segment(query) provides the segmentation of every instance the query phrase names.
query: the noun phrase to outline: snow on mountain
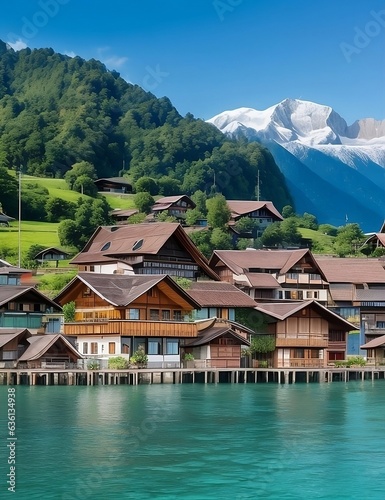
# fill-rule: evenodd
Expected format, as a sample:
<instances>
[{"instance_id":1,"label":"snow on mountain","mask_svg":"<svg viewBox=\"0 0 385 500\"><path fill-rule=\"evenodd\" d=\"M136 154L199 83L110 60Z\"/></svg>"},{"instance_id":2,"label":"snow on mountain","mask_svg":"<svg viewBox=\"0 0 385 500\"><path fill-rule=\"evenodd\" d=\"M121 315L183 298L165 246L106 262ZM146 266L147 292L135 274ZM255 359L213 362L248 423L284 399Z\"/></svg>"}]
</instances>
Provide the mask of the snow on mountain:
<instances>
[{"instance_id":1,"label":"snow on mountain","mask_svg":"<svg viewBox=\"0 0 385 500\"><path fill-rule=\"evenodd\" d=\"M303 100L287 99L262 111L250 108L241 108L221 113L208 120L223 132L234 137L244 136L251 140L262 142L269 148L286 179L288 186L295 191L295 197L302 209L323 217L328 213L328 220L320 221L338 224L350 211L364 230L377 230L385 217L385 120L380 121L369 118L358 120L349 126L343 118L330 107ZM337 189L339 197L321 208L320 202ZM309 180L307 187L303 181L305 177Z\"/></svg>"}]
</instances>

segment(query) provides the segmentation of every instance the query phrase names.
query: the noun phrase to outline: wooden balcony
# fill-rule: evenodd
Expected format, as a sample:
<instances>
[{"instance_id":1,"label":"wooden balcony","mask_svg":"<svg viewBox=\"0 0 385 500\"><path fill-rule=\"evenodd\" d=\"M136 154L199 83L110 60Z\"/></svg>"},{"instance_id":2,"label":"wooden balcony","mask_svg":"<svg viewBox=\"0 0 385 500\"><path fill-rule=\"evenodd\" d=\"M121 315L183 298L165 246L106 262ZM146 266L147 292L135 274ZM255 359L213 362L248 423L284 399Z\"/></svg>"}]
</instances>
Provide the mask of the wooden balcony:
<instances>
[{"instance_id":1,"label":"wooden balcony","mask_svg":"<svg viewBox=\"0 0 385 500\"><path fill-rule=\"evenodd\" d=\"M193 338L198 336L197 324L190 322L154 321L120 320L109 320L111 321L76 322L64 324L64 335L74 336L89 335L106 335L111 334L123 336L158 337L184 337Z\"/></svg>"},{"instance_id":2,"label":"wooden balcony","mask_svg":"<svg viewBox=\"0 0 385 500\"><path fill-rule=\"evenodd\" d=\"M277 336L276 341L276 347L317 347L324 348L328 347L328 340L326 336L301 335L303 336L298 335L298 336L294 338Z\"/></svg>"},{"instance_id":3,"label":"wooden balcony","mask_svg":"<svg viewBox=\"0 0 385 500\"><path fill-rule=\"evenodd\" d=\"M346 350L346 342L342 341L329 341L328 344L328 349L331 350Z\"/></svg>"}]
</instances>

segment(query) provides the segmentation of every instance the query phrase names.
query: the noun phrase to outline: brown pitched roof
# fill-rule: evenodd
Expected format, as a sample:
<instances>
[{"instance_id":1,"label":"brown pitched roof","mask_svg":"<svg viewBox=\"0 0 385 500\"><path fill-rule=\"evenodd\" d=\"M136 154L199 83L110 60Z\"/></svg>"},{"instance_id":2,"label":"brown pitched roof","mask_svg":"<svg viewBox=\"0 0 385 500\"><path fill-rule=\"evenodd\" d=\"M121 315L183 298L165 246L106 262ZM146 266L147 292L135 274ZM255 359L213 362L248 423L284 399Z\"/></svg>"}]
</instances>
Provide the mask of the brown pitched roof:
<instances>
[{"instance_id":1,"label":"brown pitched roof","mask_svg":"<svg viewBox=\"0 0 385 500\"><path fill-rule=\"evenodd\" d=\"M245 338L238 334L232 327L231 323L218 323L211 327L198 333L198 337L187 344L188 347L205 345L209 343L216 338L220 337L224 335L231 335L235 339L242 345L249 346L250 342Z\"/></svg>"},{"instance_id":2,"label":"brown pitched roof","mask_svg":"<svg viewBox=\"0 0 385 500\"><path fill-rule=\"evenodd\" d=\"M298 262L306 256L312 263L319 272L323 278L325 278L317 262L314 258L309 249L281 250L257 250L252 249L248 250L215 250L209 261L210 266L214 268L219 259L236 274L242 274L254 269L259 269L263 272L268 269L283 274L287 272Z\"/></svg>"},{"instance_id":3,"label":"brown pitched roof","mask_svg":"<svg viewBox=\"0 0 385 500\"><path fill-rule=\"evenodd\" d=\"M36 296L41 302L49 304L58 310L60 310L60 306L56 303L44 295L35 288L30 286L25 286L15 285L17 286L9 285L0 286L0 306L9 302L28 293L31 293Z\"/></svg>"},{"instance_id":4,"label":"brown pitched roof","mask_svg":"<svg viewBox=\"0 0 385 500\"><path fill-rule=\"evenodd\" d=\"M275 207L271 201L254 201L232 200L227 200L227 204L231 212L233 217L237 217L244 216L250 213L264 208L269 211L273 215L280 220L284 220L282 216Z\"/></svg>"},{"instance_id":5,"label":"brown pitched roof","mask_svg":"<svg viewBox=\"0 0 385 500\"><path fill-rule=\"evenodd\" d=\"M365 344L360 347L362 349L370 349L378 347L385 345L385 335L382 335L382 336L375 338Z\"/></svg>"},{"instance_id":6,"label":"brown pitched roof","mask_svg":"<svg viewBox=\"0 0 385 500\"><path fill-rule=\"evenodd\" d=\"M316 301L310 300L311 301L293 302L260 303L254 308L259 311L279 320L284 320L301 310L309 306L317 309L324 317L332 319L342 324L348 330L356 330L356 326L346 320L337 314L328 309Z\"/></svg>"},{"instance_id":7,"label":"brown pitched roof","mask_svg":"<svg viewBox=\"0 0 385 500\"><path fill-rule=\"evenodd\" d=\"M383 232L379 232L381 233L376 233L372 235L367 239L363 245L363 246L369 243L373 242L373 243L377 241L378 240L385 248L385 233Z\"/></svg>"},{"instance_id":8,"label":"brown pitched roof","mask_svg":"<svg viewBox=\"0 0 385 500\"><path fill-rule=\"evenodd\" d=\"M334 284L332 282L329 286L330 295L334 301L346 301L350 302L355 300L355 288L353 284L348 284L344 283L342 284L338 283Z\"/></svg>"},{"instance_id":9,"label":"brown pitched roof","mask_svg":"<svg viewBox=\"0 0 385 500\"><path fill-rule=\"evenodd\" d=\"M201 281L193 282L187 293L199 303L201 307L237 307L248 308L255 307L255 301L245 293L233 285L225 282Z\"/></svg>"},{"instance_id":10,"label":"brown pitched roof","mask_svg":"<svg viewBox=\"0 0 385 500\"><path fill-rule=\"evenodd\" d=\"M127 306L156 285L165 282L177 293L181 301L187 303L194 308L200 309L200 305L178 285L173 279L166 275L125 275L103 274L88 272L84 272L77 275L60 293L55 299L60 303L65 300L68 293L77 283L81 282L92 290L100 297L115 306Z\"/></svg>"},{"instance_id":11,"label":"brown pitched roof","mask_svg":"<svg viewBox=\"0 0 385 500\"><path fill-rule=\"evenodd\" d=\"M112 177L108 178L101 178L94 181L95 184L100 184L104 182L108 182L118 184L124 186L128 186L132 187L132 183L126 178L120 177Z\"/></svg>"},{"instance_id":12,"label":"brown pitched roof","mask_svg":"<svg viewBox=\"0 0 385 500\"><path fill-rule=\"evenodd\" d=\"M272 289L281 288L281 286L273 275L268 273L261 273L251 272L253 273L246 272L245 275L251 287L255 288L259 288Z\"/></svg>"},{"instance_id":13,"label":"brown pitched roof","mask_svg":"<svg viewBox=\"0 0 385 500\"><path fill-rule=\"evenodd\" d=\"M18 361L30 361L39 359L42 356L48 351L50 347L60 340L64 343L66 347L72 351L79 359L83 358L83 357L68 340L66 340L64 336L60 334L56 334L52 335L34 335L27 339L30 345L22 355Z\"/></svg>"},{"instance_id":14,"label":"brown pitched roof","mask_svg":"<svg viewBox=\"0 0 385 500\"><path fill-rule=\"evenodd\" d=\"M367 258L316 258L316 260L326 277L327 281L330 283L353 283L357 284L362 283L385 283L385 270L379 260Z\"/></svg>"},{"instance_id":15,"label":"brown pitched roof","mask_svg":"<svg viewBox=\"0 0 385 500\"><path fill-rule=\"evenodd\" d=\"M133 224L117 226L101 226L97 229L81 252L71 261L71 264L79 264L109 262L115 262L123 259L127 256L156 255L170 238L174 236L205 273L213 279L219 281L219 278L213 270L209 267L206 259L193 243L179 223L160 223L151 223Z\"/></svg>"},{"instance_id":16,"label":"brown pitched roof","mask_svg":"<svg viewBox=\"0 0 385 500\"><path fill-rule=\"evenodd\" d=\"M26 328L20 329L14 329L0 328L0 348L4 347L4 346L15 338L19 337L21 334L26 333L29 337L31 334Z\"/></svg>"},{"instance_id":17,"label":"brown pitched roof","mask_svg":"<svg viewBox=\"0 0 385 500\"><path fill-rule=\"evenodd\" d=\"M54 253L58 255L62 255L66 256L70 255L66 252L56 247L49 247L51 248L46 248L35 255L35 257L34 257L36 260L43 256L47 253Z\"/></svg>"},{"instance_id":18,"label":"brown pitched roof","mask_svg":"<svg viewBox=\"0 0 385 500\"><path fill-rule=\"evenodd\" d=\"M191 205L196 206L194 202L186 195L174 195L176 196L171 196L163 197L157 200L156 199L155 205L160 204L171 204L175 203L184 198L186 198Z\"/></svg>"}]
</instances>

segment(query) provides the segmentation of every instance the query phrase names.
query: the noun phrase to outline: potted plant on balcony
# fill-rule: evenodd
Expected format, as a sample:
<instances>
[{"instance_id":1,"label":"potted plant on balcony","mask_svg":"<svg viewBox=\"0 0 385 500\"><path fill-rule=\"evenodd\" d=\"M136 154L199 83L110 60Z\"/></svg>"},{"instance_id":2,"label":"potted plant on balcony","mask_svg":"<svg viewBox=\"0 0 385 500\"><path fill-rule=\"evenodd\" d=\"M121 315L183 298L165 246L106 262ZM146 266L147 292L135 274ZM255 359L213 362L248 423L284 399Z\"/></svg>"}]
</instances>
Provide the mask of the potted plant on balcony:
<instances>
[{"instance_id":1,"label":"potted plant on balcony","mask_svg":"<svg viewBox=\"0 0 385 500\"><path fill-rule=\"evenodd\" d=\"M185 353L183 357L183 364L184 368L194 368L194 362L195 358L193 354L191 353Z\"/></svg>"}]
</instances>

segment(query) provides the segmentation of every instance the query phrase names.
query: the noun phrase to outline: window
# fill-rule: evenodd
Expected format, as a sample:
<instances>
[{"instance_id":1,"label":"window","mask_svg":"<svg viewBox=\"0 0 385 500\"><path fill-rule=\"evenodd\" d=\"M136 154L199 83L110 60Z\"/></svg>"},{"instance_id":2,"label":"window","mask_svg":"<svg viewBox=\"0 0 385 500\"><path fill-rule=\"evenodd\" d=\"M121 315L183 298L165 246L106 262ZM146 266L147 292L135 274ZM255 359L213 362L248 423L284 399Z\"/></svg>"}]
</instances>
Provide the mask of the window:
<instances>
[{"instance_id":1,"label":"window","mask_svg":"<svg viewBox=\"0 0 385 500\"><path fill-rule=\"evenodd\" d=\"M178 310L175 310L173 313L173 317L174 321L182 321L182 311Z\"/></svg>"},{"instance_id":2,"label":"window","mask_svg":"<svg viewBox=\"0 0 385 500\"><path fill-rule=\"evenodd\" d=\"M159 309L150 309L150 320L157 321L159 320Z\"/></svg>"},{"instance_id":3,"label":"window","mask_svg":"<svg viewBox=\"0 0 385 500\"><path fill-rule=\"evenodd\" d=\"M111 242L108 242L106 243L102 246L101 251L104 251L109 249L111 244Z\"/></svg>"},{"instance_id":4,"label":"window","mask_svg":"<svg viewBox=\"0 0 385 500\"><path fill-rule=\"evenodd\" d=\"M178 340L171 339L167 339L166 342L166 354L171 355L178 355L179 353L179 345Z\"/></svg>"},{"instance_id":5,"label":"window","mask_svg":"<svg viewBox=\"0 0 385 500\"><path fill-rule=\"evenodd\" d=\"M300 349L293 349L292 352L292 358L304 358L304 349L298 348Z\"/></svg>"},{"instance_id":6,"label":"window","mask_svg":"<svg viewBox=\"0 0 385 500\"><path fill-rule=\"evenodd\" d=\"M115 354L115 342L109 342L108 346L109 348L109 354Z\"/></svg>"},{"instance_id":7,"label":"window","mask_svg":"<svg viewBox=\"0 0 385 500\"><path fill-rule=\"evenodd\" d=\"M134 244L132 248L133 251L137 250L141 248L143 244L143 239L139 239L141 240L137 240Z\"/></svg>"},{"instance_id":8,"label":"window","mask_svg":"<svg viewBox=\"0 0 385 500\"><path fill-rule=\"evenodd\" d=\"M311 349L310 352L310 358L317 359L319 358L319 350L317 349L318 350L314 349Z\"/></svg>"},{"instance_id":9,"label":"window","mask_svg":"<svg viewBox=\"0 0 385 500\"><path fill-rule=\"evenodd\" d=\"M171 317L170 312L170 310L162 310L162 320L165 321L169 321Z\"/></svg>"},{"instance_id":10,"label":"window","mask_svg":"<svg viewBox=\"0 0 385 500\"><path fill-rule=\"evenodd\" d=\"M332 342L344 342L346 339L346 335L344 331L334 330L330 330L329 333L328 340Z\"/></svg>"},{"instance_id":11,"label":"window","mask_svg":"<svg viewBox=\"0 0 385 500\"><path fill-rule=\"evenodd\" d=\"M155 338L153 338L148 340L148 354L151 355L158 355L162 354L161 345L161 339Z\"/></svg>"},{"instance_id":12,"label":"window","mask_svg":"<svg viewBox=\"0 0 385 500\"><path fill-rule=\"evenodd\" d=\"M157 289L155 288L150 288L152 289L148 290L147 295L150 297L157 297ZM163 274L161 273L160 273L158 274Z\"/></svg>"},{"instance_id":13,"label":"window","mask_svg":"<svg viewBox=\"0 0 385 500\"><path fill-rule=\"evenodd\" d=\"M140 318L140 310L135 308L131 308L126 310L126 319L133 320L139 320Z\"/></svg>"},{"instance_id":14,"label":"window","mask_svg":"<svg viewBox=\"0 0 385 500\"><path fill-rule=\"evenodd\" d=\"M88 342L83 342L83 354L88 354Z\"/></svg>"},{"instance_id":15,"label":"window","mask_svg":"<svg viewBox=\"0 0 385 500\"><path fill-rule=\"evenodd\" d=\"M98 354L98 343L96 342L91 342L91 354Z\"/></svg>"},{"instance_id":16,"label":"window","mask_svg":"<svg viewBox=\"0 0 385 500\"><path fill-rule=\"evenodd\" d=\"M91 296L91 291L89 287L86 287L83 291L83 297L86 297Z\"/></svg>"},{"instance_id":17,"label":"window","mask_svg":"<svg viewBox=\"0 0 385 500\"><path fill-rule=\"evenodd\" d=\"M377 321L376 324L376 328L383 329L385 329L385 321Z\"/></svg>"}]
</instances>

